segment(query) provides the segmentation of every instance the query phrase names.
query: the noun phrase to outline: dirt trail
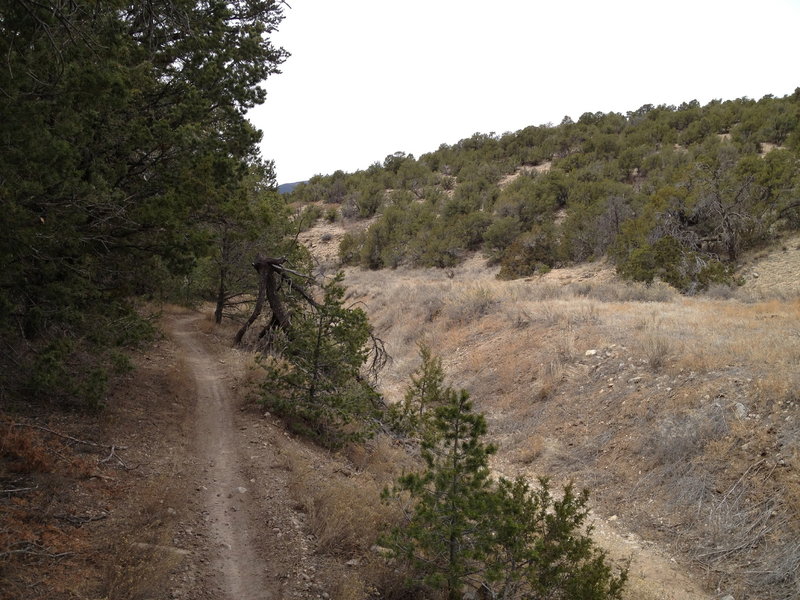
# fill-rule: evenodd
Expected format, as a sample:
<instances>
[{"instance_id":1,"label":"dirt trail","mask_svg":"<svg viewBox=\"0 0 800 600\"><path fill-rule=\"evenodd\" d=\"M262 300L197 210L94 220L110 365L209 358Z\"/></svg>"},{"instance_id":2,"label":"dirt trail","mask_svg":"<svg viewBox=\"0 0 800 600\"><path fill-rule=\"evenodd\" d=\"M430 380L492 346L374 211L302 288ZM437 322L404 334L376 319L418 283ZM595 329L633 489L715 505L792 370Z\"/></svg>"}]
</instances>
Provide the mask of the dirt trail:
<instances>
[{"instance_id":1,"label":"dirt trail","mask_svg":"<svg viewBox=\"0 0 800 600\"><path fill-rule=\"evenodd\" d=\"M195 552L192 582L172 597L217 600L269 600L287 598L326 598L313 578L323 576L313 567L312 542L303 532L303 515L294 511L292 498L288 490L285 453L298 451L279 425L239 410L237 397L230 388L236 378L220 349L214 347L198 329L203 317L197 313L170 316L167 325L178 347L179 354L196 386L196 406L194 411L195 455L192 470L195 474L194 522L189 527L203 532ZM626 597L651 600L706 600L710 597L667 555L632 534L619 532L611 523L594 515L596 540L618 560L632 559L630 589Z\"/></svg>"},{"instance_id":2,"label":"dirt trail","mask_svg":"<svg viewBox=\"0 0 800 600\"><path fill-rule=\"evenodd\" d=\"M196 449L206 482L201 487L207 511L206 518L215 546L222 550L215 558L215 567L224 575L223 589L230 598L270 600L275 597L265 580L265 567L256 555L251 534L257 530L252 525L249 513L243 506L248 500L245 496L250 483L239 470L240 459L236 450L236 435L232 415L232 401L227 387L222 384L225 378L217 360L207 353L194 330L198 316L190 315L175 319L173 333L183 353L196 383L197 402L196 407Z\"/></svg>"},{"instance_id":3,"label":"dirt trail","mask_svg":"<svg viewBox=\"0 0 800 600\"><path fill-rule=\"evenodd\" d=\"M285 466L281 461L282 448L289 442L273 424L239 409L240 400L231 388L234 380L228 367L198 327L204 317L198 314L181 314L168 317L167 327L178 348L179 359L183 362L196 385L196 404L193 412L194 454L189 468L194 474L194 485L197 495L191 499L184 528L194 536L192 575L177 585L173 598L207 598L215 600L276 600L288 597L298 597L298 587L302 589L307 544L302 533L302 517L292 509Z\"/></svg>"}]
</instances>

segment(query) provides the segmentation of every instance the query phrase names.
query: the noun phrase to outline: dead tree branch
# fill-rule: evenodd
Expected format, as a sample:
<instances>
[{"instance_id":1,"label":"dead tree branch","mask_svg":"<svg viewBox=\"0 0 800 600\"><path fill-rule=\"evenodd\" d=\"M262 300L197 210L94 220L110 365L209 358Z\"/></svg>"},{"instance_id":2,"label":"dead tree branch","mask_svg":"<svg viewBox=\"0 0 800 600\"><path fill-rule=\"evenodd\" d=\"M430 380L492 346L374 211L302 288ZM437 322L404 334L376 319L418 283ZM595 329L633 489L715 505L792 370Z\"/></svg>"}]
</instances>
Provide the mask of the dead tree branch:
<instances>
[{"instance_id":1,"label":"dead tree branch","mask_svg":"<svg viewBox=\"0 0 800 600\"><path fill-rule=\"evenodd\" d=\"M23 423L12 423L12 427L23 427L40 430L61 438L83 445L99 448L112 450L112 452L117 449L122 450L127 449L127 446L118 446L105 444L101 444L91 441L83 440L58 432L46 427L38 425Z\"/></svg>"}]
</instances>

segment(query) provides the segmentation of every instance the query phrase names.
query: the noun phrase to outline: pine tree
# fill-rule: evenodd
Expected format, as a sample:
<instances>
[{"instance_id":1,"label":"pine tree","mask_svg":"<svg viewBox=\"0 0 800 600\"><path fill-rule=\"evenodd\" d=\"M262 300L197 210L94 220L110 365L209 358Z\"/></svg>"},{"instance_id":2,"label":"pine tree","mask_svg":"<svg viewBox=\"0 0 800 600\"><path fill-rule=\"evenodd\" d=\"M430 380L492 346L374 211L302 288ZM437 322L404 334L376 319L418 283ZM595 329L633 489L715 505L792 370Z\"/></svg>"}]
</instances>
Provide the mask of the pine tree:
<instances>
[{"instance_id":1,"label":"pine tree","mask_svg":"<svg viewBox=\"0 0 800 600\"><path fill-rule=\"evenodd\" d=\"M480 440L487 430L484 416L473 412L468 393L447 388L441 392L445 402L436 408L430 424L432 430L423 443L422 456L427 468L422 472L402 476L388 496L407 491L416 502L406 524L392 533L386 543L398 557L408 560L419 574L423 583L446 590L449 599L460 598L463 585L481 573L484 554L481 544L487 500L491 497L492 482L489 476L488 457L495 452L495 447Z\"/></svg>"},{"instance_id":2,"label":"pine tree","mask_svg":"<svg viewBox=\"0 0 800 600\"><path fill-rule=\"evenodd\" d=\"M362 373L370 357L372 336L371 326L363 309L344 307L343 275L339 273L323 287L323 300L293 313L284 349L280 357L272 357L265 362L268 377L263 389L264 402L279 413L291 419L292 425L332 445L363 437L374 426L379 397Z\"/></svg>"},{"instance_id":3,"label":"pine tree","mask_svg":"<svg viewBox=\"0 0 800 600\"><path fill-rule=\"evenodd\" d=\"M429 422L434 408L444 402L444 373L440 358L434 355L429 347L423 343L418 346L422 363L411 376L411 381L406 391L403 401L392 405L389 410L389 420L393 428L403 433L414 436L419 436L429 429Z\"/></svg>"},{"instance_id":4,"label":"pine tree","mask_svg":"<svg viewBox=\"0 0 800 600\"><path fill-rule=\"evenodd\" d=\"M461 598L465 587L480 588L492 598L558 600L609 600L619 598L627 577L625 568L617 573L606 561L606 554L596 548L585 525L588 514L588 491L576 493L572 484L567 485L560 500L553 499L547 479L541 478L535 490L522 477L512 482L502 477L496 483L490 476L488 460L497 448L483 441L487 428L483 415L473 412L468 393L442 386L441 365L427 351L423 356L423 365L412 379L409 396L419 392L421 381L427 380L425 397L440 400L429 418L422 420L422 457L426 466L422 472L403 475L392 489L384 492L385 499L405 497L411 501L405 524L391 532L383 541L394 557L409 563L417 583L443 590L449 599Z\"/></svg>"},{"instance_id":5,"label":"pine tree","mask_svg":"<svg viewBox=\"0 0 800 600\"><path fill-rule=\"evenodd\" d=\"M560 500L553 498L547 478L540 478L538 488L534 489L522 477L512 481L500 477L488 504L491 512L491 535L487 538L485 579L483 584L495 598L520 598L578 600L603 600L619 598L628 575L625 569L616 575L606 560L605 553L595 547L590 535L591 527L584 527L589 511L587 504L589 496L587 489L576 494L572 483L565 486Z\"/></svg>"}]
</instances>

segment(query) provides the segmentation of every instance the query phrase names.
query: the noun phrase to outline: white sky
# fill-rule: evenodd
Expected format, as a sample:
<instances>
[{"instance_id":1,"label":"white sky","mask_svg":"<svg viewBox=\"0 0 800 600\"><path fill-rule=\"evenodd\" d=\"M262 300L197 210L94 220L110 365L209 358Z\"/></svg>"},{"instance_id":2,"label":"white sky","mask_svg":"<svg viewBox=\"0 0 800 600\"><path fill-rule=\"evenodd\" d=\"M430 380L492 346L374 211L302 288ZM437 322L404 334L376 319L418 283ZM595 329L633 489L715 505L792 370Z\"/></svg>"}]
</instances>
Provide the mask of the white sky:
<instances>
[{"instance_id":1,"label":"white sky","mask_svg":"<svg viewBox=\"0 0 800 600\"><path fill-rule=\"evenodd\" d=\"M279 183L305 180L314 175L363 169L397 150L418 156L477 133L506 132L598 111L625 113L646 104L678 104L695 99L704 104L712 99L759 98L768 93L781 97L800 87L799 63L800 0L673 0L666 2L615 0L288 0L291 6L273 41L292 53L279 74L266 81L267 102L250 113L250 120L263 131L262 156L275 160Z\"/></svg>"}]
</instances>

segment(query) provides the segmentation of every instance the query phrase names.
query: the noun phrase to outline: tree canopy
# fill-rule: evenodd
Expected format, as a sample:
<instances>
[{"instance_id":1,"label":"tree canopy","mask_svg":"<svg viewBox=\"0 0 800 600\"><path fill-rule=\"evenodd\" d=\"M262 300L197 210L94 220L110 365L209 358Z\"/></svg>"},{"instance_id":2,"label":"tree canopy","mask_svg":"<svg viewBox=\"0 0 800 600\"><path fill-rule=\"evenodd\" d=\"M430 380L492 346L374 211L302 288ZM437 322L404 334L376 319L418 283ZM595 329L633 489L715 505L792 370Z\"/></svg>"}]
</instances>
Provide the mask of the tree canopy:
<instances>
[{"instance_id":1,"label":"tree canopy","mask_svg":"<svg viewBox=\"0 0 800 600\"><path fill-rule=\"evenodd\" d=\"M256 148L262 134L247 121L244 112L266 99L262 82L276 72L288 54L269 40L283 16L281 3L275 0L219 1L173 0L120 1L56 0L47 3L7 0L0 3L0 47L5 65L0 74L0 196L4 208L0 214L0 332L5 343L6 368L22 373L48 355L60 362L78 361L68 371L79 373L80 347L86 344L115 345L130 337L126 297L153 293L170 278L188 275L213 238L206 227L196 225L242 191L246 177L260 172L260 181L250 187L274 188L271 165L262 161ZM13 392L48 392L27 382ZM14 385L6 378L3 389Z\"/></svg>"}]
</instances>

